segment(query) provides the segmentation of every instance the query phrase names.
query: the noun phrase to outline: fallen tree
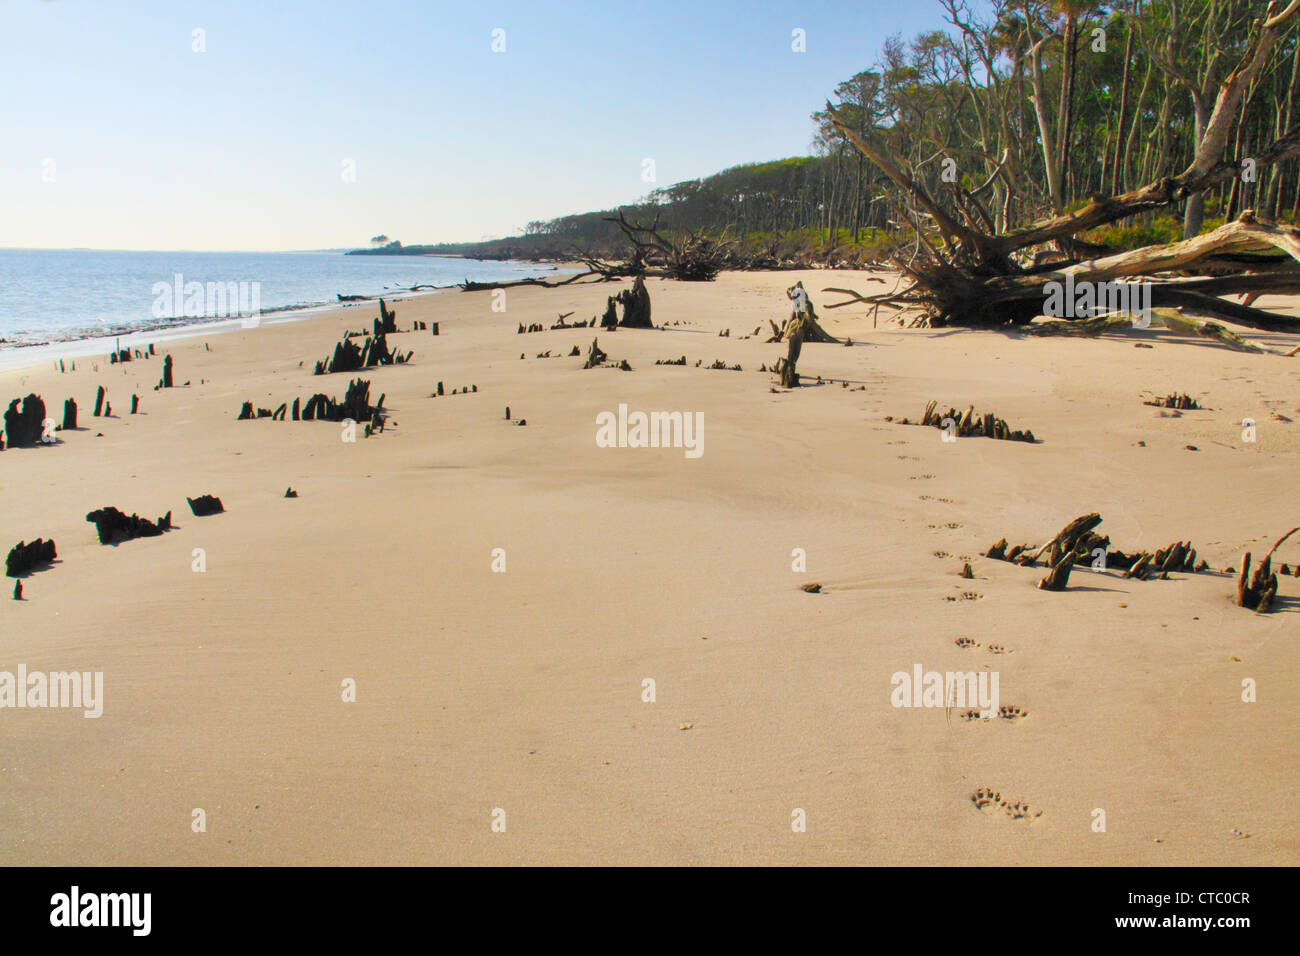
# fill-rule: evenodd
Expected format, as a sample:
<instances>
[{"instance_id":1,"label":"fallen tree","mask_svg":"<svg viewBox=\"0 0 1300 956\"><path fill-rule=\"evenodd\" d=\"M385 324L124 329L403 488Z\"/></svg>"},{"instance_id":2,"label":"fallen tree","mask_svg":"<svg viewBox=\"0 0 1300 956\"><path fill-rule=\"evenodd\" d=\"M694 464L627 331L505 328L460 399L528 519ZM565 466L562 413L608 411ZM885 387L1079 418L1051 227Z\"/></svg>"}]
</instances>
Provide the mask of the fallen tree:
<instances>
[{"instance_id":1,"label":"fallen tree","mask_svg":"<svg viewBox=\"0 0 1300 956\"><path fill-rule=\"evenodd\" d=\"M1300 332L1300 319L1224 301L1220 296L1300 292L1300 229L1259 219L1249 210L1220 228L1182 241L1113 254L1079 238L1081 233L1142 214L1168 208L1241 175L1249 166L1257 170L1284 163L1300 155L1300 124L1249 157L1224 158L1244 96L1277 43L1281 31L1300 14L1300 0L1293 0L1279 13L1277 1L1268 3L1240 60L1223 83L1190 165L1182 172L1119 195L1095 195L1077 211L1053 215L1021 227L991 233L994 220L975 192L953 183L948 203L938 201L897 159L857 129L829 102L826 110L837 130L897 186L908 203L899 212L916 230L916 252L908 261L897 253L891 258L911 284L900 290L866 296L847 290L850 302L921 311L931 326L1023 326L1042 314L1054 286L1096 284L1140 277L1151 306L1174 307L1268 331ZM1022 251L1051 242L1065 255L1063 261L1026 266Z\"/></svg>"}]
</instances>

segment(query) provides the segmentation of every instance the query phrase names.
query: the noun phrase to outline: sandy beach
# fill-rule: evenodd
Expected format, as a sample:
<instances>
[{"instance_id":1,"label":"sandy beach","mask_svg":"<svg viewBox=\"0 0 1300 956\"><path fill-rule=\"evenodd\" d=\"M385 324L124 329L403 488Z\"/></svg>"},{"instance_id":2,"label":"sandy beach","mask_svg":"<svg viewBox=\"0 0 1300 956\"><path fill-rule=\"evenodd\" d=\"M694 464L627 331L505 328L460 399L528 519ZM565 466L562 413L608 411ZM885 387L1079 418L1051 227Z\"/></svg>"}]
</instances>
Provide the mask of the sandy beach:
<instances>
[{"instance_id":1,"label":"sandy beach","mask_svg":"<svg viewBox=\"0 0 1300 956\"><path fill-rule=\"evenodd\" d=\"M599 316L618 283L505 292L442 293L398 303L397 328L437 322L440 329L390 335L411 362L362 372L391 414L382 433L348 442L337 422L236 421L242 402L271 408L321 391L341 399L352 374L311 375L346 330L367 327L378 311L371 302L290 322L167 343L152 360L109 365L107 350L63 375L49 363L0 371L0 399L39 394L53 419L75 397L80 426L50 446L0 452L0 543L54 538L59 561L23 580L25 601L0 600L0 670L103 671L102 717L67 709L10 709L0 747L0 864L979 864L1294 865L1300 862L1295 806L1300 579L1284 577L1274 612L1260 615L1232 604L1243 551L1261 556L1295 524L1300 425L1300 357L1242 354L1156 328L1083 341L957 329L906 329L857 305L828 311L827 285L868 290L864 272L723 273L715 283L648 282L656 330L548 330L560 313ZM1073 517L1096 511L1116 547L1152 550L1190 539L1211 570L1144 582L1079 568L1064 593L1036 589L1044 571L982 557L996 540L1042 546ZM923 670L998 672L1001 703L1025 712L1021 719L967 720L950 708L895 708L891 674ZM596 416L620 408L703 413L702 449L598 447ZM826 330L853 345L805 344L799 390L776 390L768 323L790 314L785 289L798 280L810 291ZM1040 441L955 440L912 424L929 402L993 412ZM101 546L85 514L106 505L175 522L166 535ZM1028 816L979 810L971 799L983 787L1033 808ZM1186 391L1205 408L1175 413L1142 400ZM193 517L185 497L220 496L225 514ZM173 356L176 388L156 390L164 350ZM1257 307L1296 315L1300 300L1266 296ZM1300 563L1300 534L1279 548L1274 562ZM1240 330L1277 351L1294 337ZM582 368L594 336L610 363ZM101 384L113 417L91 416Z\"/></svg>"}]
</instances>

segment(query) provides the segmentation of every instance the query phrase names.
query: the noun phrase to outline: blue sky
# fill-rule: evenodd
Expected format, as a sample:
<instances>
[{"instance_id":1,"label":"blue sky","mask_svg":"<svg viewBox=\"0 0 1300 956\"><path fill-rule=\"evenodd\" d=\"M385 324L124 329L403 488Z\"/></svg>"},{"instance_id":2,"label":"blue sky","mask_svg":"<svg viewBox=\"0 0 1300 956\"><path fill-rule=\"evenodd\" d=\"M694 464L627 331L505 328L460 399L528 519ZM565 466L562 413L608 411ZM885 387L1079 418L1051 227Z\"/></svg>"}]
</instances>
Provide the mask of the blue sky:
<instances>
[{"instance_id":1,"label":"blue sky","mask_svg":"<svg viewBox=\"0 0 1300 956\"><path fill-rule=\"evenodd\" d=\"M809 117L840 81L873 64L886 38L942 25L935 0L788 2L706 0L503 2L377 0L0 0L0 247L234 250L314 249L363 245L378 232L408 243L473 240L515 233L529 221L632 201L654 188L747 162L809 153L812 127ZM794 29L806 31L806 53L791 51ZM646 158L654 160L655 183L642 180ZM496 29L504 30L505 52L491 50Z\"/></svg>"}]
</instances>

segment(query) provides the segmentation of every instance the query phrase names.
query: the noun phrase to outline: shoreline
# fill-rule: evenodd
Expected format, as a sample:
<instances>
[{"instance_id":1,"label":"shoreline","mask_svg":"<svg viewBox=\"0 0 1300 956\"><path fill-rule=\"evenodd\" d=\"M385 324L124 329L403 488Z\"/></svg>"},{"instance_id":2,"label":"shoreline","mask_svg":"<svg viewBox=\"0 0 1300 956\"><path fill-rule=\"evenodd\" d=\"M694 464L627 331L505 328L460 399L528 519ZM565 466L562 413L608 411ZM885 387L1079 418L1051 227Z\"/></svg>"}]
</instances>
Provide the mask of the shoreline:
<instances>
[{"instance_id":1,"label":"shoreline","mask_svg":"<svg viewBox=\"0 0 1300 956\"><path fill-rule=\"evenodd\" d=\"M172 325L117 331L106 331L102 334L34 343L0 343L0 370L20 369L53 360L89 357L112 351L98 346L109 338L118 340L123 348L255 329L261 326L282 325L328 314L331 310L364 307L377 303L380 298L396 303L455 290L457 286L365 298L358 301L340 301L298 306L262 311L250 316L177 318Z\"/></svg>"}]
</instances>

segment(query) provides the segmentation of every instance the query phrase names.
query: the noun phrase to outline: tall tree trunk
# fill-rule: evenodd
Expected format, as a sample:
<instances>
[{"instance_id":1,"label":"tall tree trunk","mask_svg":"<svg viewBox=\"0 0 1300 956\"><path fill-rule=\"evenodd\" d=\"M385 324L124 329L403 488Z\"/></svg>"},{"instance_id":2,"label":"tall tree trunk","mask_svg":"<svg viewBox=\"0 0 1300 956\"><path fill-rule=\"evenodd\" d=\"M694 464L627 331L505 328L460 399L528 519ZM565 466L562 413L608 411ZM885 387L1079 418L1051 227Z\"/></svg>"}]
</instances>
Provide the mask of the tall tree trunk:
<instances>
[{"instance_id":1,"label":"tall tree trunk","mask_svg":"<svg viewBox=\"0 0 1300 956\"><path fill-rule=\"evenodd\" d=\"M1124 59L1124 66L1120 97L1119 112L1116 129L1114 157L1112 162L1111 181L1111 190L1114 194L1123 190L1120 180L1120 165L1121 149L1124 139L1124 129L1126 118L1126 113L1133 35L1131 26L1128 31Z\"/></svg>"}]
</instances>

